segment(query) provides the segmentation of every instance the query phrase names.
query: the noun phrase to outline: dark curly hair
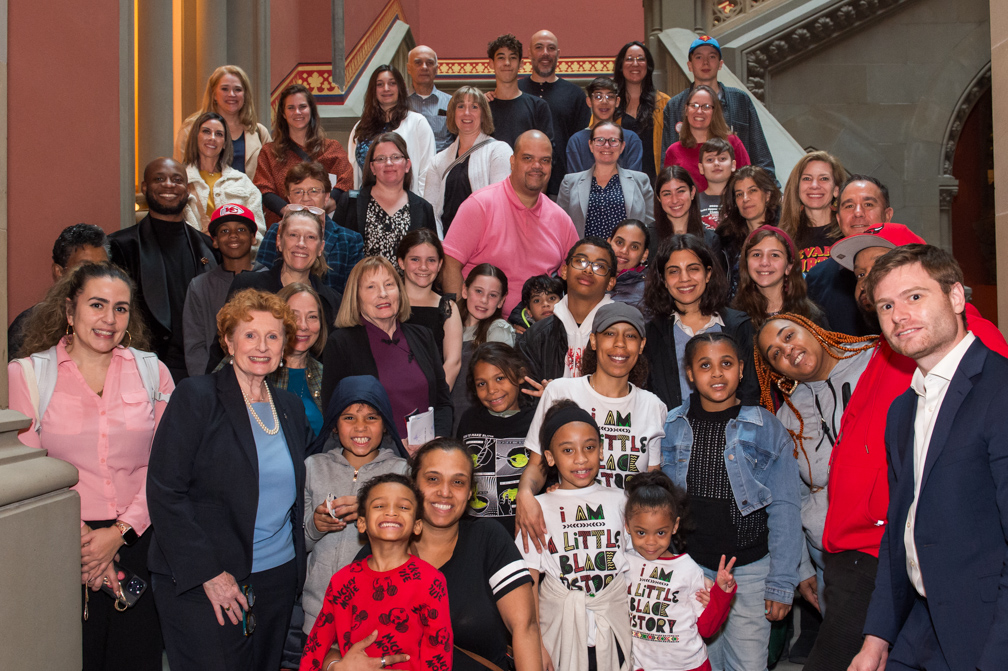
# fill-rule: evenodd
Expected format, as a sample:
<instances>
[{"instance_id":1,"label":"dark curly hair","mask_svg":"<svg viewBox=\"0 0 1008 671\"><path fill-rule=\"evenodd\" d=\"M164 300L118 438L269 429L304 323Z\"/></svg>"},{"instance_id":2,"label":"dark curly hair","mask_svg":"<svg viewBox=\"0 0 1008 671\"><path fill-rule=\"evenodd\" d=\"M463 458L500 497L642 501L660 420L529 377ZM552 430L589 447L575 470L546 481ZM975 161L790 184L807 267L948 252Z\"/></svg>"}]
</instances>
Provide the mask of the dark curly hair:
<instances>
[{"instance_id":1,"label":"dark curly hair","mask_svg":"<svg viewBox=\"0 0 1008 671\"><path fill-rule=\"evenodd\" d=\"M616 256L609 242L603 238L596 236L587 235L579 240L569 249L564 261L565 265L569 265L574 256L580 248L587 245L599 247L608 253L610 261L610 270L609 277L615 277L617 273L617 261Z\"/></svg>"},{"instance_id":2,"label":"dark curly hair","mask_svg":"<svg viewBox=\"0 0 1008 671\"><path fill-rule=\"evenodd\" d=\"M416 512L415 519L420 519L422 515L423 496L417 489L413 480L406 476L398 473L386 473L377 476L365 482L358 492L358 517L363 519L366 515L368 497L374 488L382 484L393 483L402 485L408 489L414 496L416 503Z\"/></svg>"},{"instance_id":3,"label":"dark curly hair","mask_svg":"<svg viewBox=\"0 0 1008 671\"><path fill-rule=\"evenodd\" d=\"M469 397L477 406L481 405L475 387L474 371L477 364L482 362L497 367L507 378L511 382L520 389L528 372L528 366L524 357L513 348L505 343L497 342L486 342L476 347L473 353L468 367L466 381ZM518 398L520 406L530 405L533 403L532 397L519 391Z\"/></svg>"},{"instance_id":4,"label":"dark curly hair","mask_svg":"<svg viewBox=\"0 0 1008 671\"><path fill-rule=\"evenodd\" d=\"M93 224L79 223L67 227L62 231L55 241L52 252L52 259L55 264L65 268L71 256L79 250L85 247L92 247L104 249L108 258L110 252L108 239L103 229Z\"/></svg>"},{"instance_id":5,"label":"dark curly hair","mask_svg":"<svg viewBox=\"0 0 1008 671\"><path fill-rule=\"evenodd\" d=\"M502 48L506 48L512 51L517 55L519 62L523 59L523 45L515 35L508 33L499 36L488 44L487 51L488 57L491 61L495 59L496 52Z\"/></svg>"},{"instance_id":6,"label":"dark curly hair","mask_svg":"<svg viewBox=\"0 0 1008 671\"><path fill-rule=\"evenodd\" d=\"M645 305L655 317L670 318L674 312L683 313L676 305L665 283L665 268L674 252L679 251L689 251L695 254L702 264L711 273L698 307L703 315L712 315L726 308L727 280L714 260L714 255L702 238L688 234L673 236L661 242L655 255L649 263L645 282L644 297Z\"/></svg>"},{"instance_id":7,"label":"dark curly hair","mask_svg":"<svg viewBox=\"0 0 1008 671\"><path fill-rule=\"evenodd\" d=\"M757 187L769 195L762 224L776 225L779 217L782 199L781 192L768 172L759 166L749 165L740 168L734 172L726 185L721 197L721 219L716 230L726 248L733 256L739 254L743 244L750 231L746 220L740 213L734 193L736 187L743 179L752 179Z\"/></svg>"},{"instance_id":8,"label":"dark curly hair","mask_svg":"<svg viewBox=\"0 0 1008 671\"><path fill-rule=\"evenodd\" d=\"M685 490L673 483L670 477L660 470L639 473L626 479L624 488L627 498L624 515L628 527L634 515L641 510L666 510L673 522L678 518L680 524L670 539L671 546L677 554L687 551L683 533L689 529L688 518L688 496Z\"/></svg>"}]
</instances>

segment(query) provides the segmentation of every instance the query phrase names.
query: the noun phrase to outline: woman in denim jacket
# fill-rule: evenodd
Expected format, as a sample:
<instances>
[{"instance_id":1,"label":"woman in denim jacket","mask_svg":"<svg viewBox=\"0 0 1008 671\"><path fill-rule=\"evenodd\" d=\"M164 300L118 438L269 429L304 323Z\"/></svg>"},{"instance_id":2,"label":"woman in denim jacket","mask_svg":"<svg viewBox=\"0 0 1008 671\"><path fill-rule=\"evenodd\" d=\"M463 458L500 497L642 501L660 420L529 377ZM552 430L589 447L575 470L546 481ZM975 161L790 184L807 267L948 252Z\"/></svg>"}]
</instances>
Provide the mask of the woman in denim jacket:
<instances>
[{"instance_id":1,"label":"woman in denim jacket","mask_svg":"<svg viewBox=\"0 0 1008 671\"><path fill-rule=\"evenodd\" d=\"M772 413L758 406L742 405L735 395L743 372L736 342L725 333L710 332L693 337L687 344L683 362L694 390L689 399L668 414L662 444L662 470L690 495L690 509L695 528L686 532L689 554L702 567L708 579L714 580L720 557L736 557L735 576L739 588L724 628L710 641L709 652L712 669L765 670L771 621L781 620L790 609L796 585L803 538L800 515L799 478L791 437Z\"/></svg>"}]
</instances>

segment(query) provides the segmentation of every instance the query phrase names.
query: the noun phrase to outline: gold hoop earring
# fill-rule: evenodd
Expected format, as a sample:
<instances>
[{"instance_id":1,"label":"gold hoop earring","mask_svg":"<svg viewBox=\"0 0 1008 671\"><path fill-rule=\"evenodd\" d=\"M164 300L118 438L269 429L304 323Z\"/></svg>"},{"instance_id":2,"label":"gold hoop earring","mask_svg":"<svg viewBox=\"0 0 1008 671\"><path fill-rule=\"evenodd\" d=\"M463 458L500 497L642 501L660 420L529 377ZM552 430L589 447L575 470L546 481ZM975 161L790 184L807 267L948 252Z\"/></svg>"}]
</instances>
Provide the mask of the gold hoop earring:
<instances>
[{"instance_id":1,"label":"gold hoop earring","mask_svg":"<svg viewBox=\"0 0 1008 671\"><path fill-rule=\"evenodd\" d=\"M65 332L65 336L72 339L74 332L72 325L68 322Z\"/></svg>"},{"instance_id":2,"label":"gold hoop earring","mask_svg":"<svg viewBox=\"0 0 1008 671\"><path fill-rule=\"evenodd\" d=\"M132 342L131 335L127 329L125 333L125 334L129 339L128 343L124 345L122 345L125 349L130 347Z\"/></svg>"}]
</instances>

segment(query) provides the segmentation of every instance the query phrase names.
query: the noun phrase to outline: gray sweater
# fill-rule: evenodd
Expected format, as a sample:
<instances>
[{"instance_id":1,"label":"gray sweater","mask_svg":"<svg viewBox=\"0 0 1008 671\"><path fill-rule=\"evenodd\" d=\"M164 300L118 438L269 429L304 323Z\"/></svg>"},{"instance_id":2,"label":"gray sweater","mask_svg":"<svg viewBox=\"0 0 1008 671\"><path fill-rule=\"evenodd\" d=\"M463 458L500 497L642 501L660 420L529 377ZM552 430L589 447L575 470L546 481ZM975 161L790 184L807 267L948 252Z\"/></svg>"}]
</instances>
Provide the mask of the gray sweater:
<instances>
[{"instance_id":1,"label":"gray sweater","mask_svg":"<svg viewBox=\"0 0 1008 671\"><path fill-rule=\"evenodd\" d=\"M801 518L807 541L814 548L822 552L822 538L828 504L827 488L832 450L840 428L842 415L859 378L867 366L875 349L869 349L850 358L839 360L826 380L799 384L789 398L804 420L803 444L804 454L800 449L797 459L801 480ZM778 411L777 417L788 430L797 433L800 425L798 418L785 403ZM806 547L799 572L799 580L805 580L814 574Z\"/></svg>"},{"instance_id":2,"label":"gray sweater","mask_svg":"<svg viewBox=\"0 0 1008 671\"><path fill-rule=\"evenodd\" d=\"M351 563L366 541L367 537L359 534L355 523L348 524L342 531L323 534L315 527L313 515L315 508L324 503L329 492L338 497L357 494L361 486L373 477L388 473L408 474L408 462L384 447L379 450L374 460L361 467L355 476L354 469L347 461L338 445L333 449L328 449L335 441L331 439L326 444L328 451L306 458L305 503L305 535L308 565L302 600L305 617L303 630L309 633L321 608L325 592L334 573Z\"/></svg>"}]
</instances>

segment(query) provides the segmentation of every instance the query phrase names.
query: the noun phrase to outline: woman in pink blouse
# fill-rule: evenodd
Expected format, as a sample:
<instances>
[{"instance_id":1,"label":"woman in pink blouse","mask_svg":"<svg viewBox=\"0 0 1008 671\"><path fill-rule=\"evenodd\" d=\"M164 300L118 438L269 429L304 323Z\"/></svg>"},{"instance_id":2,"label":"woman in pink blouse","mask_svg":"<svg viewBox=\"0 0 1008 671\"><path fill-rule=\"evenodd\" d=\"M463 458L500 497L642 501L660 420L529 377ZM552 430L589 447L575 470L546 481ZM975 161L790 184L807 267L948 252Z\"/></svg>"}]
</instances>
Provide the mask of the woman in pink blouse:
<instances>
[{"instance_id":1,"label":"woman in pink blouse","mask_svg":"<svg viewBox=\"0 0 1008 671\"><path fill-rule=\"evenodd\" d=\"M174 385L168 369L147 351L147 333L134 302L134 286L126 274L115 265L87 263L64 275L35 310L25 330L24 351L32 356L9 363L10 407L34 419L31 425L18 436L24 445L46 449L50 456L67 461L79 469L79 481L74 487L81 497L81 582L97 592L105 583L120 591L115 562L149 582L146 557L151 534L146 495L147 466L154 432ZM90 594L84 589L83 669L161 669L162 641L153 598L145 593L134 606L119 613L115 599L105 593Z\"/></svg>"}]
</instances>

